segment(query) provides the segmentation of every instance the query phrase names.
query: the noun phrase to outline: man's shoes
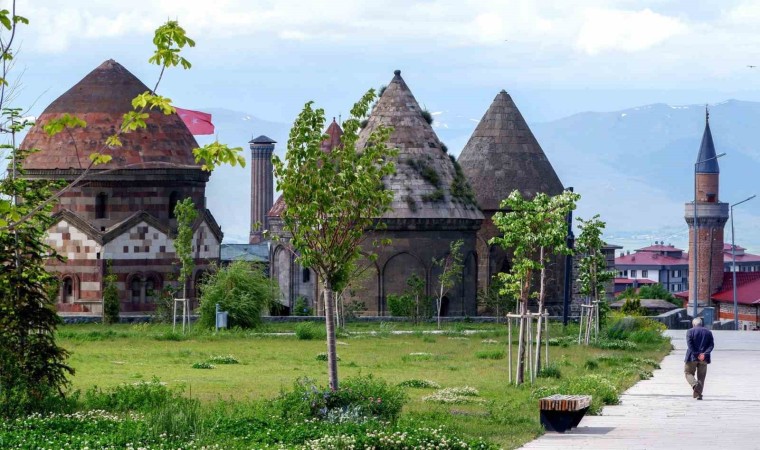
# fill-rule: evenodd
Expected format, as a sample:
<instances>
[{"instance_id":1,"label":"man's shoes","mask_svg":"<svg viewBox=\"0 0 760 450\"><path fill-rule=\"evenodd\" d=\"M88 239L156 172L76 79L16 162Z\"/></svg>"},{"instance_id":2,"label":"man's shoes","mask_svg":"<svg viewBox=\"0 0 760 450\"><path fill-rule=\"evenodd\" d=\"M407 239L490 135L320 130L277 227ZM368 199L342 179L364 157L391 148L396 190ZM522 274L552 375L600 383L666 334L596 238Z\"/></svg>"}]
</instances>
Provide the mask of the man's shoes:
<instances>
[{"instance_id":1,"label":"man's shoes","mask_svg":"<svg viewBox=\"0 0 760 450\"><path fill-rule=\"evenodd\" d=\"M701 394L697 396L696 399L699 400L703 400L703 398Z\"/></svg>"}]
</instances>

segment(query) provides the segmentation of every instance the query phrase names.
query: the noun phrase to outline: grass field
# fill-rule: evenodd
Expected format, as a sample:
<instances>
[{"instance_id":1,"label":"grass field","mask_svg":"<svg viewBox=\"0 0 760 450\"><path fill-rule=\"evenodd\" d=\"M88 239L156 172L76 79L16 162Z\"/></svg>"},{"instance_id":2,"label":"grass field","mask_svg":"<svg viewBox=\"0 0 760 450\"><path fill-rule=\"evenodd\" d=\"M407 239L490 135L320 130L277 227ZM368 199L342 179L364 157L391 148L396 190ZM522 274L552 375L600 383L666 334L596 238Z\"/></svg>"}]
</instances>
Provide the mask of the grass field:
<instances>
[{"instance_id":1,"label":"grass field","mask_svg":"<svg viewBox=\"0 0 760 450\"><path fill-rule=\"evenodd\" d=\"M493 324L450 324L444 334L433 335L407 324L397 323L390 325L349 325L348 333L338 338L339 372L340 378L371 374L395 384L412 379L431 380L445 387L471 386L479 391L479 403L441 404L422 401L436 389L407 389L410 400L403 410L402 419L425 425L444 425L455 432L471 438L481 437L504 448L514 448L541 434L534 389L554 389L563 382L590 374L600 374L619 390L623 390L645 376L670 350L669 341L641 342L636 350L609 350L575 345L550 347L550 359L561 378L538 378L535 384L517 387L507 384L506 326ZM72 389L85 391L96 386L101 388L157 378L171 386L184 387L184 393L210 407L218 400L245 402L271 399L291 387L298 377L312 377L322 384L327 384L326 363L317 357L327 349L323 339L300 340L295 337L238 331L216 333L194 330L185 336L172 333L169 326L141 324L137 325L70 325L59 328L59 343L71 352L70 364L77 370L72 380ZM197 369L192 366L219 355L233 355L240 364L217 365L212 369ZM550 336L574 335L578 328L551 326ZM295 324L276 324L265 331L281 333L294 330ZM394 335L391 330L414 330L412 334ZM476 330L476 334L464 334L467 328Z\"/></svg>"}]
</instances>

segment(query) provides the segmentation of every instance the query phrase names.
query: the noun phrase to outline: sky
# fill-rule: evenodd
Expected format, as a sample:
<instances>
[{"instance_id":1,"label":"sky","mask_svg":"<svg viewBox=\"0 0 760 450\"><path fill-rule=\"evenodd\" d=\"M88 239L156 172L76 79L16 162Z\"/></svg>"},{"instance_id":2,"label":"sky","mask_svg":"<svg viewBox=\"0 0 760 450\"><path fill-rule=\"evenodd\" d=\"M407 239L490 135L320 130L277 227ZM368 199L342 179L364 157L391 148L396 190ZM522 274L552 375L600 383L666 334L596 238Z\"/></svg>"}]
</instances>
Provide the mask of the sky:
<instances>
[{"instance_id":1,"label":"sky","mask_svg":"<svg viewBox=\"0 0 760 450\"><path fill-rule=\"evenodd\" d=\"M612 110L648 103L706 103L737 96L745 100L760 100L760 70L746 67L760 63L760 34L754 30L760 19L760 1L576 0L402 0L218 1L170 0L115 2L108 0L66 1L18 0L18 13L30 18L31 24L21 31L17 68L23 70L21 101L42 108L104 60L115 58L148 84L157 77L157 68L148 64L153 29L168 19L177 19L198 44L185 55L194 64L190 71L170 71L159 90L180 105L198 108L210 106L248 112L267 120L291 122L305 101L314 100L331 114L343 114L366 89L387 83L398 68L419 98L432 111L456 111L479 119L491 98L502 88L514 95L529 122L550 120L586 110Z\"/></svg>"},{"instance_id":2,"label":"sky","mask_svg":"<svg viewBox=\"0 0 760 450\"><path fill-rule=\"evenodd\" d=\"M742 0L637 0L313 0L307 1L285 0L162 0L119 2L108 0L17 0L17 13L30 19L30 25L20 28L14 73L20 85L15 102L33 116L107 58L117 60L150 86L158 76L158 67L148 64L153 30L168 19L177 20L198 44L183 54L193 65L191 70L174 69L166 73L158 92L171 98L177 106L194 109L219 108L243 112L271 122L291 123L305 102L313 100L331 116L344 115L365 90L388 83L398 68L421 104L435 115L436 128L474 127L498 91L505 89L512 95L529 124L548 121L585 111L612 111L650 103L687 104L717 103L730 98L760 101L760 1ZM453 153L458 153L463 142L449 143ZM266 134L266 130L251 130L251 135ZM0 7L9 7L9 0L0 0Z\"/></svg>"}]
</instances>

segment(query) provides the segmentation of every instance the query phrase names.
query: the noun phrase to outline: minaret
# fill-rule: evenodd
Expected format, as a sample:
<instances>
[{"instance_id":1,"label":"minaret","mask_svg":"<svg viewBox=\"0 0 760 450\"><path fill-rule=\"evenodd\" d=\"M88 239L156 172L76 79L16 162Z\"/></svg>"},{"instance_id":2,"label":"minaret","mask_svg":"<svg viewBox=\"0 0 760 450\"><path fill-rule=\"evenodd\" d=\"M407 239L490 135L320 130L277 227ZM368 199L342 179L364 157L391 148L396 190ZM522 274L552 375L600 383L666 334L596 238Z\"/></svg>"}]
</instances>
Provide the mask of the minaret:
<instances>
[{"instance_id":1,"label":"minaret","mask_svg":"<svg viewBox=\"0 0 760 450\"><path fill-rule=\"evenodd\" d=\"M262 241L262 231L268 229L267 214L273 204L273 172L272 157L275 141L266 136L262 135L249 141L251 152L251 227L249 238L249 243L254 244Z\"/></svg>"},{"instance_id":2,"label":"minaret","mask_svg":"<svg viewBox=\"0 0 760 450\"><path fill-rule=\"evenodd\" d=\"M693 202L686 203L685 212L685 219L689 227L689 314L696 298L698 306L710 306L710 297L721 287L724 270L723 261L724 227L727 221L729 208L728 204L719 201L719 166L709 124L709 112L706 110L706 124L697 160L695 164L695 185L696 215ZM694 229L695 215L697 228L695 241ZM693 292L695 276L697 292Z\"/></svg>"}]
</instances>

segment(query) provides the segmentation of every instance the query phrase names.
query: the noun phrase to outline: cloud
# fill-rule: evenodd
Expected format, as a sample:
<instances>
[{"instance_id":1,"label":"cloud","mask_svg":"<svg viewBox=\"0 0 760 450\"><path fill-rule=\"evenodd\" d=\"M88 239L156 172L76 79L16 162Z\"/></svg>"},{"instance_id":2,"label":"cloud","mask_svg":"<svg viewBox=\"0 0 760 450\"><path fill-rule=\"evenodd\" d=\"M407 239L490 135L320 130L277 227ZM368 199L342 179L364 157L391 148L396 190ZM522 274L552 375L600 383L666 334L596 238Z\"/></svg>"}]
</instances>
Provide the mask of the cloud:
<instances>
[{"instance_id":1,"label":"cloud","mask_svg":"<svg viewBox=\"0 0 760 450\"><path fill-rule=\"evenodd\" d=\"M680 19L658 14L649 9L638 11L631 11L600 9L589 9L586 14L575 44L577 49L590 55L594 55L607 51L616 51L635 52L644 50L659 44L676 35L687 31L688 27Z\"/></svg>"}]
</instances>

